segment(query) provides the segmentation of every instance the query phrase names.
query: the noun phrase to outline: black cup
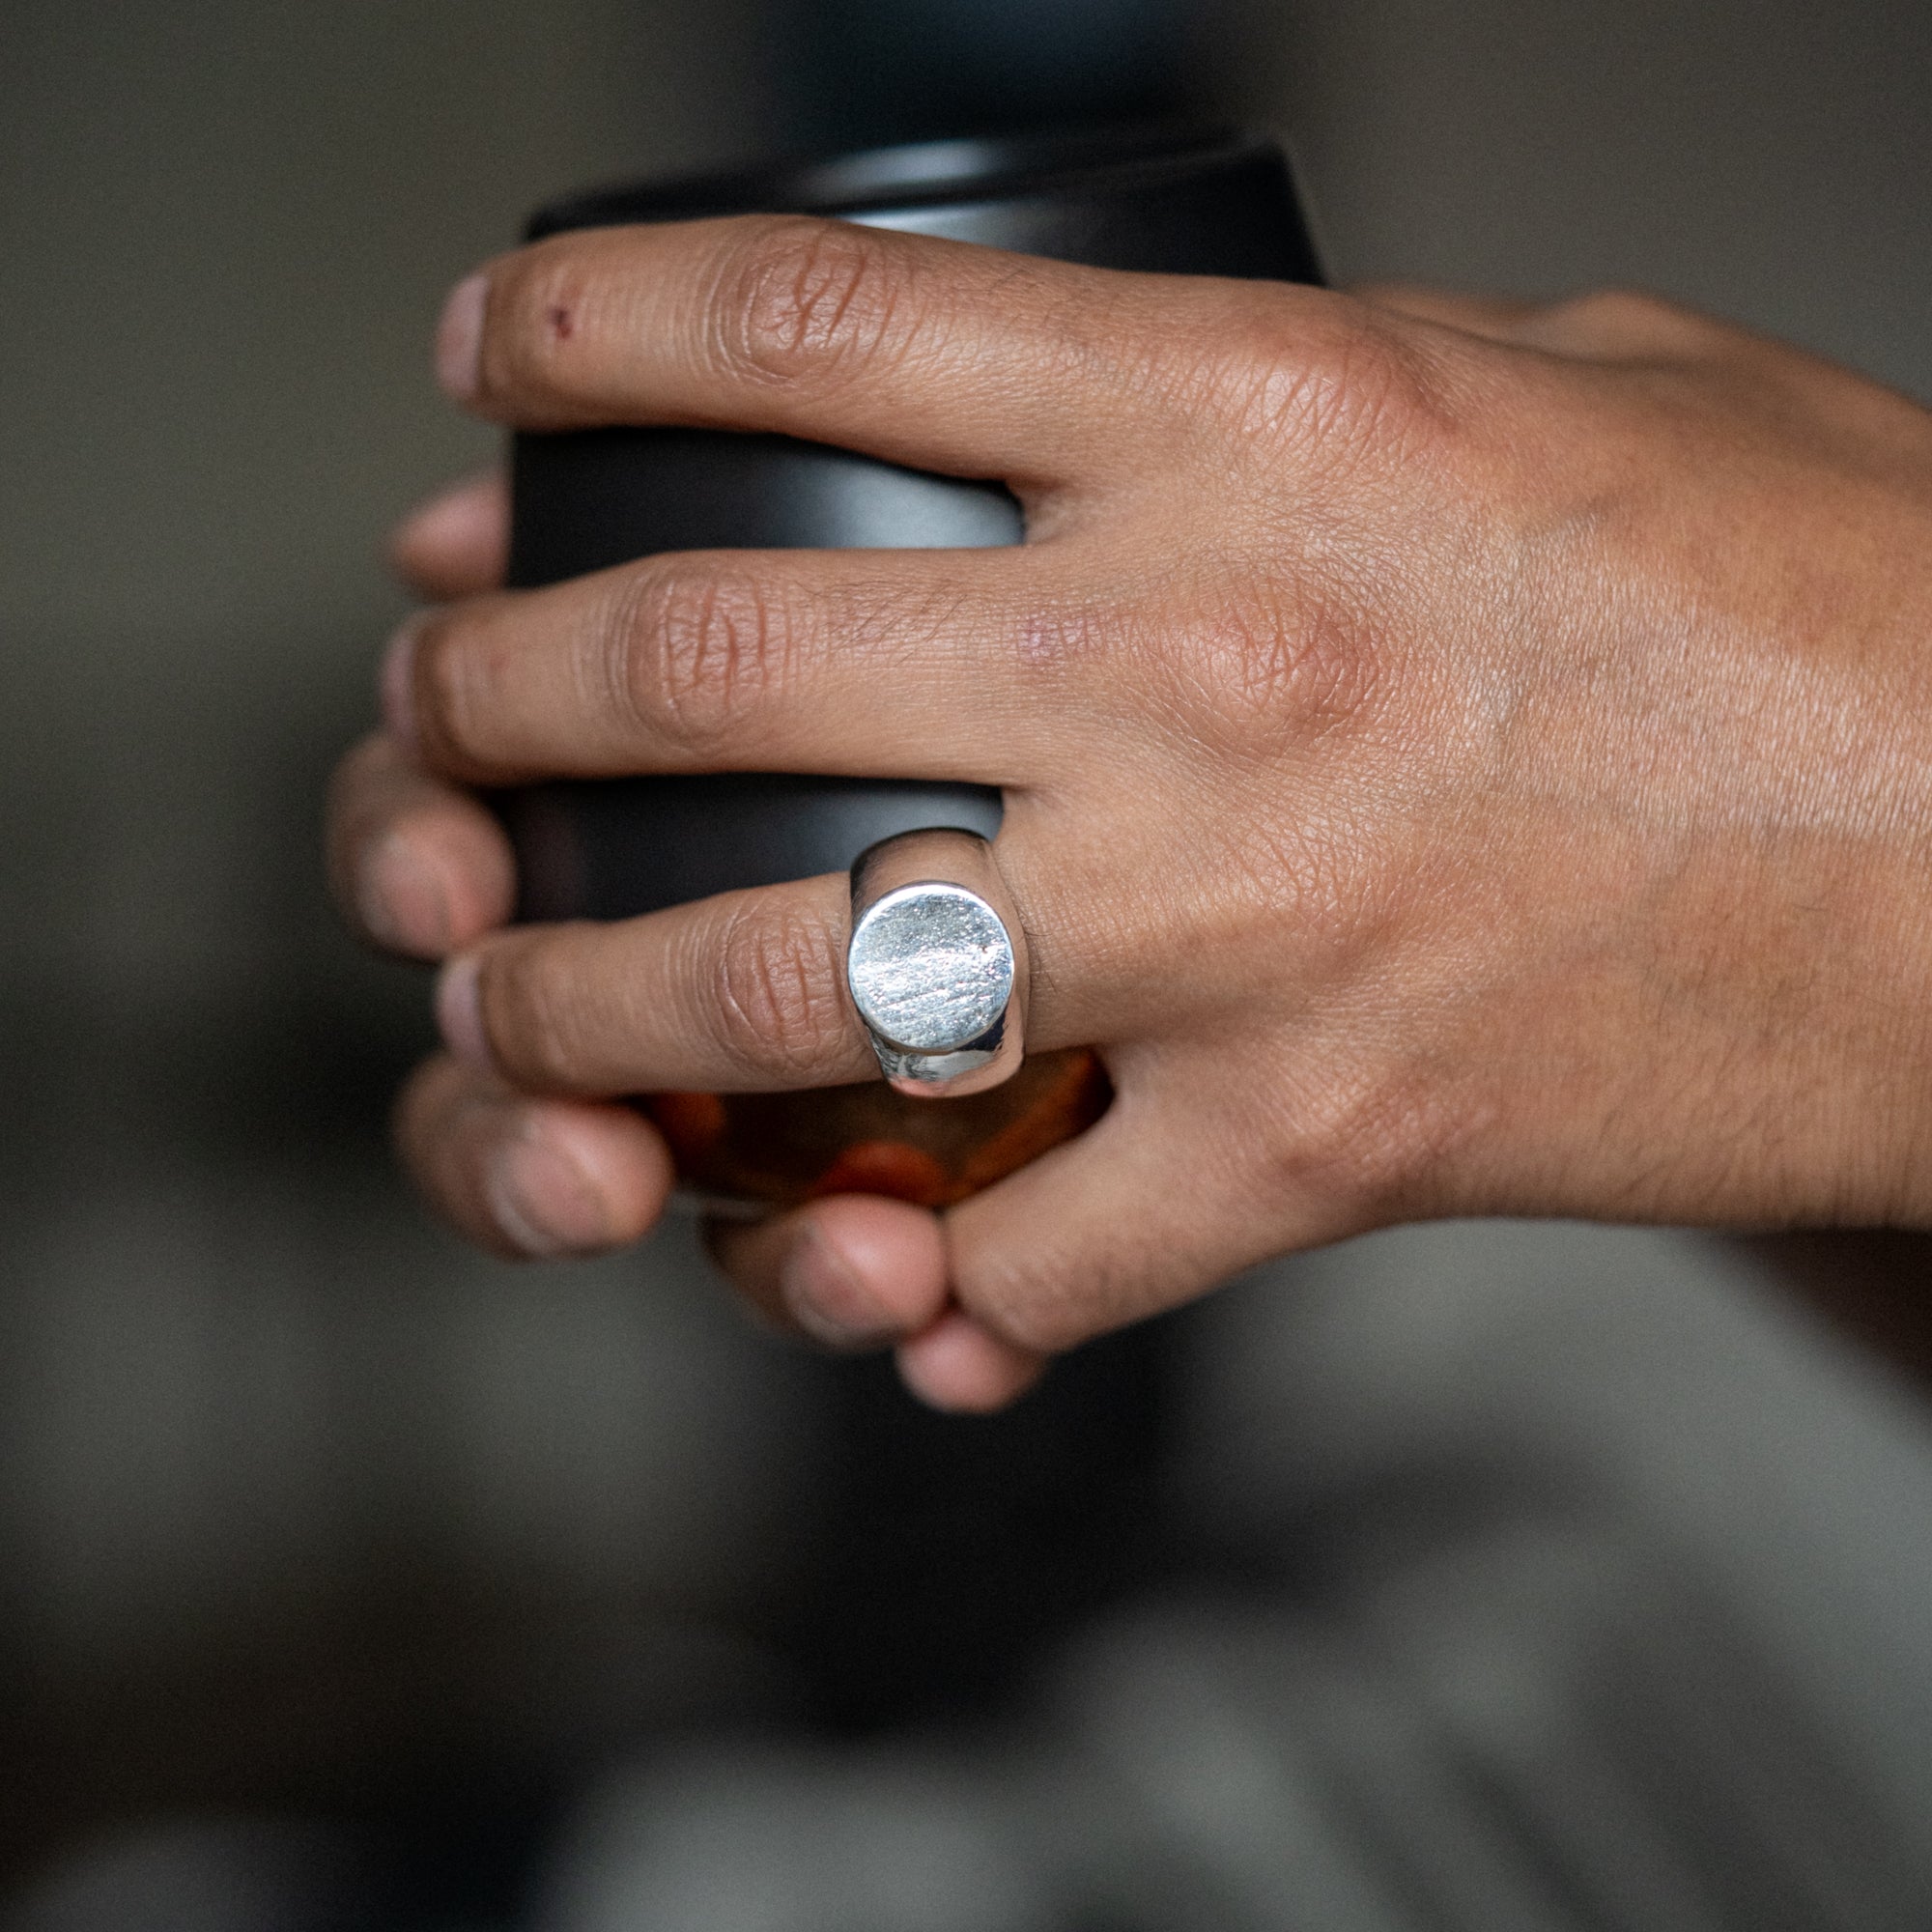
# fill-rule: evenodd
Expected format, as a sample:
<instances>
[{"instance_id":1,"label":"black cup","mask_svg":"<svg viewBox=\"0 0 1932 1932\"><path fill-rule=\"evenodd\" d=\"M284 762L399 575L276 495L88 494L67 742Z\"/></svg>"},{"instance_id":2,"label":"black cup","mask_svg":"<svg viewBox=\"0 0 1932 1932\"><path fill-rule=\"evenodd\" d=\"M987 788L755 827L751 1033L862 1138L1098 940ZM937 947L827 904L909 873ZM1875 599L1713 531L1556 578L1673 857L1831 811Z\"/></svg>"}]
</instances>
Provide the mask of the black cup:
<instances>
[{"instance_id":1,"label":"black cup","mask_svg":"<svg viewBox=\"0 0 1932 1932\"><path fill-rule=\"evenodd\" d=\"M927 143L727 176L617 187L550 205L531 219L528 239L589 227L752 213L809 213L1114 269L1314 282L1320 275L1282 153L1268 141L1221 130L1160 130ZM981 547L1022 541L1020 507L999 483L940 477L788 437L681 429L617 428L516 437L509 582L535 586L662 552L714 548ZM623 919L730 890L845 870L867 846L900 832L952 826L994 836L1002 813L997 790L955 783L738 773L544 783L497 797L517 851L521 919ZM805 1096L651 1095L644 1102L670 1138L687 1181L710 1194L781 1203L851 1187L942 1205L977 1190L1096 1119L1108 1093L1092 1055L1040 1055L1002 1089L955 1101L903 1099L877 1084Z\"/></svg>"}]
</instances>

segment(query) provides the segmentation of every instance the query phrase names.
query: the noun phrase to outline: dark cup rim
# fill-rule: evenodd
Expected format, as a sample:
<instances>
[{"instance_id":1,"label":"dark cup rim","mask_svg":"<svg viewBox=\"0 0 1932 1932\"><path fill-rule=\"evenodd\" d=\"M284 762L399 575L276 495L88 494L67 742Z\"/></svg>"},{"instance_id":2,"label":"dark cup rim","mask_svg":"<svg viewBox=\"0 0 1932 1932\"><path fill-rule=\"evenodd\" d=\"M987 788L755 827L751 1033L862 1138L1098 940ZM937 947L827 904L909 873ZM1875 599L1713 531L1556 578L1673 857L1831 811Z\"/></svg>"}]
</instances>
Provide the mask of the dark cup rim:
<instances>
[{"instance_id":1,"label":"dark cup rim","mask_svg":"<svg viewBox=\"0 0 1932 1932\"><path fill-rule=\"evenodd\" d=\"M548 205L531 216L527 240L572 229L658 220L684 220L753 213L797 213L845 216L1073 191L1092 185L1139 190L1166 176L1181 176L1272 155L1275 144L1261 132L1226 125L1166 124L974 136L789 159L676 179L619 184Z\"/></svg>"}]
</instances>

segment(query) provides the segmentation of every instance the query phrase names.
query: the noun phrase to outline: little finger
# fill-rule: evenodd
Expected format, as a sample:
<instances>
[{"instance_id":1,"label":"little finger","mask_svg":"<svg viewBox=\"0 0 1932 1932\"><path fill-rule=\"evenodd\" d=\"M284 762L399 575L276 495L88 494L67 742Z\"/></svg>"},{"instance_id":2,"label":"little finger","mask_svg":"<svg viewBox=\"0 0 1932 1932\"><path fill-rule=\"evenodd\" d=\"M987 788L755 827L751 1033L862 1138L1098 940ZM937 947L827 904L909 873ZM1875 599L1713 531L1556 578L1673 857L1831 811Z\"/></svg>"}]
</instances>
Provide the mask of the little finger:
<instances>
[{"instance_id":1,"label":"little finger","mask_svg":"<svg viewBox=\"0 0 1932 1932\"><path fill-rule=\"evenodd\" d=\"M394 1133L404 1164L434 1208L471 1239L510 1259L585 1255L630 1244L656 1223L673 1181L669 1154L654 1129L632 1108L526 1096L445 1055L425 1062L406 1085L397 1103Z\"/></svg>"}]
</instances>

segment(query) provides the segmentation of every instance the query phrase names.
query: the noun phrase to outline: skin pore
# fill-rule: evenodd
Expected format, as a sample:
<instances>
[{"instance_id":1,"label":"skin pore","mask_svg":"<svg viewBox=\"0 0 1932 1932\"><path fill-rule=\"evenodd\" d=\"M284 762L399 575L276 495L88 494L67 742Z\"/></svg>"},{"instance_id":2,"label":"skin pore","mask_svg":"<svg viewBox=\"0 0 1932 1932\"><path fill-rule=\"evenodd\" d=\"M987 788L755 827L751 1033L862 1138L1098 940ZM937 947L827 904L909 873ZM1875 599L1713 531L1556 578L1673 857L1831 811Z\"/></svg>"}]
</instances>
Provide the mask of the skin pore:
<instances>
[{"instance_id":1,"label":"skin pore","mask_svg":"<svg viewBox=\"0 0 1932 1932\"><path fill-rule=\"evenodd\" d=\"M429 603L390 646L380 729L345 759L331 794L331 872L348 917L378 946L443 964L437 1004L446 1050L413 1076L397 1111L404 1160L456 1226L503 1254L582 1253L638 1239L663 1209L669 1159L624 1093L810 1087L869 1076L870 1049L839 988L844 881L814 879L611 924L509 928L511 857L474 787L548 776L746 768L977 780L1007 788L999 858L1036 955L1030 1044L1097 1046L1118 1098L1095 1129L944 1216L856 1196L713 1236L719 1262L757 1309L824 1343L895 1349L908 1384L942 1407L999 1406L1057 1350L1198 1293L1252 1261L1405 1219L1528 1213L1746 1227L1932 1224L1932 416L1905 399L1800 352L1651 299L1613 293L1543 308L1398 289L1350 296L1279 285L1119 274L796 217L577 232L503 257L455 291L438 343L443 386L480 415L526 428L661 421L789 432L1014 489L1029 540L1008 551L730 553L658 557L540 591L502 592L503 488L485 478L420 509L396 536L397 566Z\"/></svg>"}]
</instances>

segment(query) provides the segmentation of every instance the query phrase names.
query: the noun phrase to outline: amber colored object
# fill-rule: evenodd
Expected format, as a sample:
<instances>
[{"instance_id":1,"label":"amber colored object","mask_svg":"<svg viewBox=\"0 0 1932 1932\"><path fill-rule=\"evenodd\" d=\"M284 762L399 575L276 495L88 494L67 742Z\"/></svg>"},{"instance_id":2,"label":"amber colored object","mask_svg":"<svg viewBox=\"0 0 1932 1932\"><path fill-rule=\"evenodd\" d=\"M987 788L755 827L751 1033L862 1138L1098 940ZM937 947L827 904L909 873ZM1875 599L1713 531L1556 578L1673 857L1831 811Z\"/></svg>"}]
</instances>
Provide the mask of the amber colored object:
<instances>
[{"instance_id":1,"label":"amber colored object","mask_svg":"<svg viewBox=\"0 0 1932 1932\"><path fill-rule=\"evenodd\" d=\"M928 1100L897 1095L881 1081L805 1093L726 1095L676 1092L648 1096L640 1103L669 1142L682 1179L698 1194L786 1207L833 1193L860 1192L888 1196L930 1208L948 1207L982 1190L1097 1121L1111 1099L1111 1085L1096 1056L1084 1048L1035 1055L1003 1086L959 1099Z\"/></svg>"}]
</instances>

